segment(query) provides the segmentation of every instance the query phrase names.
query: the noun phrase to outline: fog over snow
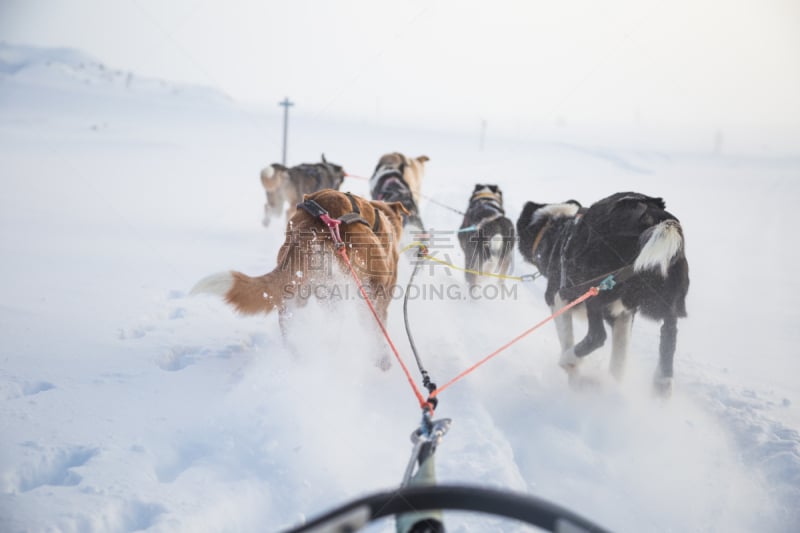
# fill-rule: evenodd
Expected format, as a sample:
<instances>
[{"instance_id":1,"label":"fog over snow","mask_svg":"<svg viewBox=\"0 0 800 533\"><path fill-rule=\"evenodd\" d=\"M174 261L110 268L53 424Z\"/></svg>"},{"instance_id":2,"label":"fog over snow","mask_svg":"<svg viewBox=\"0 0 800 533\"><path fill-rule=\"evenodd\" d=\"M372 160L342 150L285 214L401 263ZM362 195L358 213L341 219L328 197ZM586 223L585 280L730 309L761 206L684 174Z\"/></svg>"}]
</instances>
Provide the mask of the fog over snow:
<instances>
[{"instance_id":1,"label":"fog over snow","mask_svg":"<svg viewBox=\"0 0 800 533\"><path fill-rule=\"evenodd\" d=\"M311 117L372 121L391 126L456 128L477 134L484 120L490 132L518 136L536 134L540 124L610 124L630 138L666 124L704 129L705 142L719 129L729 144L763 124L795 130L769 140L799 148L800 100L800 4L794 0L670 0L626 0L543 2L524 0L406 0L400 4L385 0L291 0L230 0L224 3L193 0L49 0L44 4L27 0L0 1L0 39L55 47L72 46L88 52L103 62L150 76L214 86L235 99L270 106L288 95Z\"/></svg>"},{"instance_id":2,"label":"fog over snow","mask_svg":"<svg viewBox=\"0 0 800 533\"><path fill-rule=\"evenodd\" d=\"M280 115L238 105L212 88L153 79L103 64L78 50L0 44L0 294L0 530L12 532L155 532L278 531L358 496L398 486L411 449L408 436L418 423L419 409L397 363L384 373L375 364L374 325L358 298L339 303L334 313L315 303L295 315L285 344L275 316L240 317L217 298L187 295L194 282L211 273L233 268L255 276L271 270L284 235L279 226L262 227L261 167L279 160ZM584 370L601 384L592 390L572 391L557 364L558 345L553 325L545 326L442 394L436 415L454 420L436 455L440 481L514 490L552 500L614 531L790 532L800 523L800 430L798 264L795 212L800 184L800 152L787 147L782 129L755 128L737 139L674 130L581 128L565 123L543 127L523 139L487 135L482 150L477 133L405 127L305 114L298 105L291 122L291 164L317 161L321 153L353 174L368 176L381 154L395 150L429 157L422 193L462 210L476 181L495 182L504 189L507 212L515 221L525 201L554 202L575 198L587 205L614 192L632 190L663 198L684 225L691 280L687 318L679 322L674 397L664 402L650 395L658 347L658 325L637 318L627 376L621 384L607 377L608 346L589 357ZM469 300L461 273L435 266L419 273L419 287L444 287L450 297L422 296L409 301L410 323L433 380L443 382L548 315L543 282L509 284L506 296ZM452 231L462 222L456 214L425 200L421 218L440 235L440 251L458 265L464 260ZM445 516L451 531L519 530L519 524L459 513ZM388 328L407 363L414 366L405 338L401 301L391 303ZM342 189L367 195L366 183L348 177ZM409 257L400 257L399 284L405 284L412 270ZM516 255L514 275L534 271ZM372 530L392 531L393 523L384 520Z\"/></svg>"}]
</instances>

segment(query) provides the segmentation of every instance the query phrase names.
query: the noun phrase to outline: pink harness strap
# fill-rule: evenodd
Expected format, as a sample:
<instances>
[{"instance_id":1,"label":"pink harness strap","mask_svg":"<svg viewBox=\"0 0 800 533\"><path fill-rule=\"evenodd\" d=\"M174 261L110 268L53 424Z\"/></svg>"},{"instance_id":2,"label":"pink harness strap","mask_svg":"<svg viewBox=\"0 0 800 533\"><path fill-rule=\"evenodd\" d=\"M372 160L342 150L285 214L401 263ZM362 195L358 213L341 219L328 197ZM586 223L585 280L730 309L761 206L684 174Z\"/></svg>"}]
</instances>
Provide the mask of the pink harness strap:
<instances>
[{"instance_id":1,"label":"pink harness strap","mask_svg":"<svg viewBox=\"0 0 800 533\"><path fill-rule=\"evenodd\" d=\"M328 228L337 251L345 246L341 237L339 225L344 224L349 224L357 222L362 223L369 226L369 223L362 217L353 197L350 193L346 193L349 198L354 211L343 215L339 218L334 218L330 216L327 210L314 200L307 200L297 204L297 208L305 210L312 216L320 219ZM376 219L373 229L376 233L380 228L380 216L377 208L373 208Z\"/></svg>"},{"instance_id":2,"label":"pink harness strap","mask_svg":"<svg viewBox=\"0 0 800 533\"><path fill-rule=\"evenodd\" d=\"M328 213L324 213L319 215L320 220L325 223L328 228L330 232L336 248L340 248L345 245L341 238L340 233L339 227L342 221L338 219L331 218Z\"/></svg>"}]
</instances>

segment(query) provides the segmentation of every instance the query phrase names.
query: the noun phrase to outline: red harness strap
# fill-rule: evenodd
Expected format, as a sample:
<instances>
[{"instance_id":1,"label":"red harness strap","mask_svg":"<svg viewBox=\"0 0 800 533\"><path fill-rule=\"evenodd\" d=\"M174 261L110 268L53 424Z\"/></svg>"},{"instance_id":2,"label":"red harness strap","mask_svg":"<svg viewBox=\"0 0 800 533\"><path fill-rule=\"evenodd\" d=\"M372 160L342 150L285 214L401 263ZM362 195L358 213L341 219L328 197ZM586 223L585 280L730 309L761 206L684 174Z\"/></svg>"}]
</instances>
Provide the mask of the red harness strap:
<instances>
[{"instance_id":1,"label":"red harness strap","mask_svg":"<svg viewBox=\"0 0 800 533\"><path fill-rule=\"evenodd\" d=\"M435 401L426 401L420 390L416 385L407 366L406 366L379 315L355 270L348 256L345 248L340 248L337 253L341 256L350 271L361 294L386 340L407 379L420 406L423 410L427 410L433 413L435 406Z\"/></svg>"},{"instance_id":2,"label":"red harness strap","mask_svg":"<svg viewBox=\"0 0 800 533\"><path fill-rule=\"evenodd\" d=\"M338 249L344 246L344 243L341 237L339 227L343 220L332 218L329 214L327 210L314 200L305 200L305 201L297 204L297 208L301 208L307 212L312 216L320 219L328 228L336 248Z\"/></svg>"},{"instance_id":3,"label":"red harness strap","mask_svg":"<svg viewBox=\"0 0 800 533\"><path fill-rule=\"evenodd\" d=\"M399 353L379 315L355 270L347 254L347 250L340 234L339 226L345 221L330 217L329 213L323 207L313 200L306 200L296 206L303 209L313 216L319 218L328 228L337 251L342 258L351 273L364 300L368 306L379 327L402 369L421 407L432 412L435 407L433 403L426 401L419 389L415 384L407 367L404 363ZM359 220L352 220L369 224L357 214ZM378 221L379 214L376 208L375 215ZM351 202L355 203L351 196Z\"/></svg>"}]
</instances>

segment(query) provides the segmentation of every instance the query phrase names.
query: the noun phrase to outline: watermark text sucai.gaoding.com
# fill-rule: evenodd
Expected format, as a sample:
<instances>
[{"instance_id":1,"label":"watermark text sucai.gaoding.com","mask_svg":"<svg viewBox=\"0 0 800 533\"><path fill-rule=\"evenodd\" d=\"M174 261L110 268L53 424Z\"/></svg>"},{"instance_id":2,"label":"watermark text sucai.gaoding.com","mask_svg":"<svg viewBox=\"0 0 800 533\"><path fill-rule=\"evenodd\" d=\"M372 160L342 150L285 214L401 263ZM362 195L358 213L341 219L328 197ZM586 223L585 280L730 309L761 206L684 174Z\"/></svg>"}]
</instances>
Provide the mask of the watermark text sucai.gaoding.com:
<instances>
[{"instance_id":1,"label":"watermark text sucai.gaoding.com","mask_svg":"<svg viewBox=\"0 0 800 533\"><path fill-rule=\"evenodd\" d=\"M280 270L302 271L308 274L332 275L336 260L330 249L329 236L324 232L320 233L313 230L287 231L287 241L278 266ZM469 258L456 258L461 250L456 246L458 232L451 230L433 230L425 234L426 255L438 258L438 264L421 256L413 256L416 250L413 246L408 252L412 265L423 264L432 275L436 271L441 271L448 276L454 276L454 270L447 265L476 264ZM348 237L344 228L342 231L353 259L354 265L358 271L375 275L390 273L395 268L388 259L386 245L375 243L371 236L359 232ZM470 233L469 240L483 241L488 240L482 234ZM390 234L379 234L383 238L388 239L390 246L397 246ZM479 247L471 247L472 253L479 253ZM411 237L416 238L413 231ZM513 271L512 264L509 271Z\"/></svg>"},{"instance_id":2,"label":"watermark text sucai.gaoding.com","mask_svg":"<svg viewBox=\"0 0 800 533\"><path fill-rule=\"evenodd\" d=\"M396 285L386 288L380 286L373 288L368 286L364 287L368 297L372 300L379 298L383 299L402 300L407 296L409 300L439 301L494 300L516 300L518 285L492 284L470 286L458 283L422 283L408 286ZM285 300L301 300L314 298L320 300L346 300L364 299L356 285L345 283L289 283L283 286L283 296Z\"/></svg>"}]
</instances>

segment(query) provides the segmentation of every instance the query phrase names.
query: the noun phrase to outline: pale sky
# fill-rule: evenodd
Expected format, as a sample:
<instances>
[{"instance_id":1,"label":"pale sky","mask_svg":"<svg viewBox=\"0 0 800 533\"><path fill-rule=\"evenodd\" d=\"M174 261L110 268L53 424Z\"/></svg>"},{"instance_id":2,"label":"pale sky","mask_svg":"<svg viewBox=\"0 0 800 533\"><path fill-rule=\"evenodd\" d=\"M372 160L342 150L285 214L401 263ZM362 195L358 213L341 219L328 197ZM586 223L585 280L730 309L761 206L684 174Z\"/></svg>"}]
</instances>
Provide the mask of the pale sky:
<instances>
[{"instance_id":1,"label":"pale sky","mask_svg":"<svg viewBox=\"0 0 800 533\"><path fill-rule=\"evenodd\" d=\"M536 122L686 124L715 128L731 125L800 125L800 0L598 0L550 2L529 0L456 1L308 0L175 1L155 0L0 0L0 39L17 44L76 47L109 65L144 75L216 86L237 100L273 105L287 95L297 102L296 110L315 116L347 117L386 122L466 125L482 120L511 129Z\"/></svg>"}]
</instances>

